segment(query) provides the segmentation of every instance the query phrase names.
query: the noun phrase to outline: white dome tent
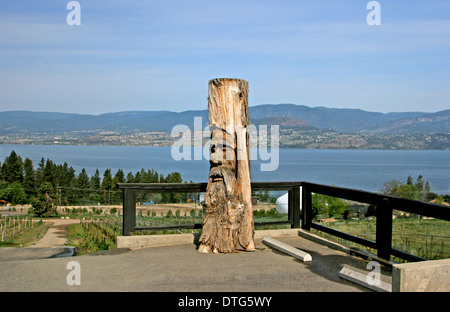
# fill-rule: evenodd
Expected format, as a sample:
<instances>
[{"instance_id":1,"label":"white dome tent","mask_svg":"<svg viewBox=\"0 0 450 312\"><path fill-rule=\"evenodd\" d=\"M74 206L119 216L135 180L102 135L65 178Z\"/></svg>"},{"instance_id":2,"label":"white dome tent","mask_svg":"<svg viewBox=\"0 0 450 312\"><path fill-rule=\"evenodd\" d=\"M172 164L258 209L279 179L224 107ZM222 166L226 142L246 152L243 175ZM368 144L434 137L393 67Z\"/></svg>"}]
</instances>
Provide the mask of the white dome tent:
<instances>
[{"instance_id":1,"label":"white dome tent","mask_svg":"<svg viewBox=\"0 0 450 312\"><path fill-rule=\"evenodd\" d=\"M285 193L276 200L276 208L275 208L278 213L288 213L289 205L289 193ZM301 210L301 202L300 204L300 212Z\"/></svg>"},{"instance_id":2,"label":"white dome tent","mask_svg":"<svg viewBox=\"0 0 450 312\"><path fill-rule=\"evenodd\" d=\"M288 193L286 193L278 198L277 197L276 204L276 208L275 208L278 213L288 213L288 200L289 198Z\"/></svg>"}]
</instances>

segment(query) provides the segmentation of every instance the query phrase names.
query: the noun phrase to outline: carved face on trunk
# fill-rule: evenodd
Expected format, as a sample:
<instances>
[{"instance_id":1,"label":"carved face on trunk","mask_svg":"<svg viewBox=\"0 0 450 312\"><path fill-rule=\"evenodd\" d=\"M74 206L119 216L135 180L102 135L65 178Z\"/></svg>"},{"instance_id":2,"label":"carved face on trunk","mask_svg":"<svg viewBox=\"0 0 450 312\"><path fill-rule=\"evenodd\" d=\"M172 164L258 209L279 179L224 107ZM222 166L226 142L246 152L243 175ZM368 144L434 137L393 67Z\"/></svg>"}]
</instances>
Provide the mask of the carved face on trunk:
<instances>
[{"instance_id":1,"label":"carved face on trunk","mask_svg":"<svg viewBox=\"0 0 450 312\"><path fill-rule=\"evenodd\" d=\"M230 133L225 130L215 126L211 126L211 136L210 159L210 163L211 167L224 166L235 172L236 162L236 146L235 139L233 133Z\"/></svg>"},{"instance_id":2,"label":"carved face on trunk","mask_svg":"<svg viewBox=\"0 0 450 312\"><path fill-rule=\"evenodd\" d=\"M225 184L228 194L232 192L235 186L236 176L236 148L233 135L217 127L212 127L211 132L210 174L211 183L222 182Z\"/></svg>"}]
</instances>

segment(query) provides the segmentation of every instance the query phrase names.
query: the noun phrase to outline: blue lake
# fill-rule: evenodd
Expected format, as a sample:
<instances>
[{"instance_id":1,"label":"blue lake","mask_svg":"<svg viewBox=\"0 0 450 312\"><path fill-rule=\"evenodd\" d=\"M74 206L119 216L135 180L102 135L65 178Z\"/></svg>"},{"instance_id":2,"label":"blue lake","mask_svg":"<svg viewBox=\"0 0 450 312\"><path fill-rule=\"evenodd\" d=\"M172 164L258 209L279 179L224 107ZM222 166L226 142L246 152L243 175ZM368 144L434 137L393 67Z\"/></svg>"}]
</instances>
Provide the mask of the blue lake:
<instances>
[{"instance_id":1,"label":"blue lake","mask_svg":"<svg viewBox=\"0 0 450 312\"><path fill-rule=\"evenodd\" d=\"M251 173L252 181L305 181L378 192L385 182L394 179L404 182L410 174L415 181L420 174L430 183L432 191L439 194L445 194L450 193L450 151L357 150L320 150L298 149L280 149L277 169L273 171L261 171L261 165L271 162L259 159L251 160ZM68 146L46 145L0 145L0 161L4 160L13 150L24 159L27 157L34 161L35 168L42 157L50 159L57 164L66 162L79 173L84 167L90 176L98 169L102 177L104 169L111 168L113 175L119 169L124 170L125 174L143 169L153 169L165 175L175 171L180 172L184 181L207 182L209 163L203 156L201 160L174 160L171 153L171 147L133 146Z\"/></svg>"}]
</instances>

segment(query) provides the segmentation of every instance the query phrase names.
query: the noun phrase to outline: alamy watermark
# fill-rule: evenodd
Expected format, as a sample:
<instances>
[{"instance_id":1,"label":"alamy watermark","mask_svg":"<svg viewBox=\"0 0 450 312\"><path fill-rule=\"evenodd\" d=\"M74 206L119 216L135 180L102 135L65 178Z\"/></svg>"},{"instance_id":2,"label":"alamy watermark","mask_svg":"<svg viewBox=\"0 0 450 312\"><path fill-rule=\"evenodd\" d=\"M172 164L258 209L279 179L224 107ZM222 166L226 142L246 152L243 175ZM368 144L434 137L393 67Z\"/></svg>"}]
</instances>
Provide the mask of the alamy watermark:
<instances>
[{"instance_id":1,"label":"alamy watermark","mask_svg":"<svg viewBox=\"0 0 450 312\"><path fill-rule=\"evenodd\" d=\"M367 24L370 26L377 25L381 25L381 7L379 2L377 1L370 1L369 3L368 1L366 8L367 10L371 10L368 14L366 20Z\"/></svg>"},{"instance_id":2,"label":"alamy watermark","mask_svg":"<svg viewBox=\"0 0 450 312\"><path fill-rule=\"evenodd\" d=\"M381 285L381 274L380 263L376 261L371 261L367 264L366 269L369 270L373 270L367 274L366 280L367 284L371 285L372 286L377 286Z\"/></svg>"},{"instance_id":3,"label":"alamy watermark","mask_svg":"<svg viewBox=\"0 0 450 312\"><path fill-rule=\"evenodd\" d=\"M174 160L192 160L213 159L217 162L222 162L226 160L262 160L260 167L261 171L274 171L278 169L279 163L279 125L271 125L269 134L267 125L259 125L258 127L252 124L246 127L242 126L229 125L224 129L213 126L202 127L202 117L194 117L194 127L193 132L188 125L178 125L174 126L171 132L171 137L178 138L172 145L171 150L171 155ZM246 140L249 140L250 155L246 155ZM231 138L236 141L230 142Z\"/></svg>"},{"instance_id":4,"label":"alamy watermark","mask_svg":"<svg viewBox=\"0 0 450 312\"><path fill-rule=\"evenodd\" d=\"M67 275L66 277L66 281L69 286L72 286L77 285L77 286L81 285L81 267L79 262L75 261L71 261L67 263L66 268L66 269L71 270Z\"/></svg>"},{"instance_id":5,"label":"alamy watermark","mask_svg":"<svg viewBox=\"0 0 450 312\"><path fill-rule=\"evenodd\" d=\"M67 14L66 19L66 21L69 26L72 26L77 25L77 26L81 25L81 6L79 2L77 1L70 1L69 3L68 1L66 8L68 10L72 10Z\"/></svg>"}]
</instances>

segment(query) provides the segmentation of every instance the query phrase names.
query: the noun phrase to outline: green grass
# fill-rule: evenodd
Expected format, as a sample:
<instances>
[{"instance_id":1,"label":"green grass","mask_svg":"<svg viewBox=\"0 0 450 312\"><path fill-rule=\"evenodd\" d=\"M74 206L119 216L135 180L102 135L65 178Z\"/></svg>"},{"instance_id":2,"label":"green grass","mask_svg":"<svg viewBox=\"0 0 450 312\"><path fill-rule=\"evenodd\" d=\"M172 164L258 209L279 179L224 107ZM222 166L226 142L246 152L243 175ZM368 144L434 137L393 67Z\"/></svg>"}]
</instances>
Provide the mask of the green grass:
<instances>
[{"instance_id":1,"label":"green grass","mask_svg":"<svg viewBox=\"0 0 450 312\"><path fill-rule=\"evenodd\" d=\"M10 239L0 242L0 247L26 247L32 245L42 238L47 232L50 225L46 223L40 222L32 227L28 228L20 233L20 234L13 238L8 238Z\"/></svg>"},{"instance_id":2,"label":"green grass","mask_svg":"<svg viewBox=\"0 0 450 312\"><path fill-rule=\"evenodd\" d=\"M68 238L66 244L68 246L72 246L76 247L77 251L77 255L82 255L96 252L98 251L116 249L116 242L111 239L108 235L107 236L101 228L107 226L101 223L97 224L85 223L87 222L83 223L70 225L66 228L68 234Z\"/></svg>"}]
</instances>

